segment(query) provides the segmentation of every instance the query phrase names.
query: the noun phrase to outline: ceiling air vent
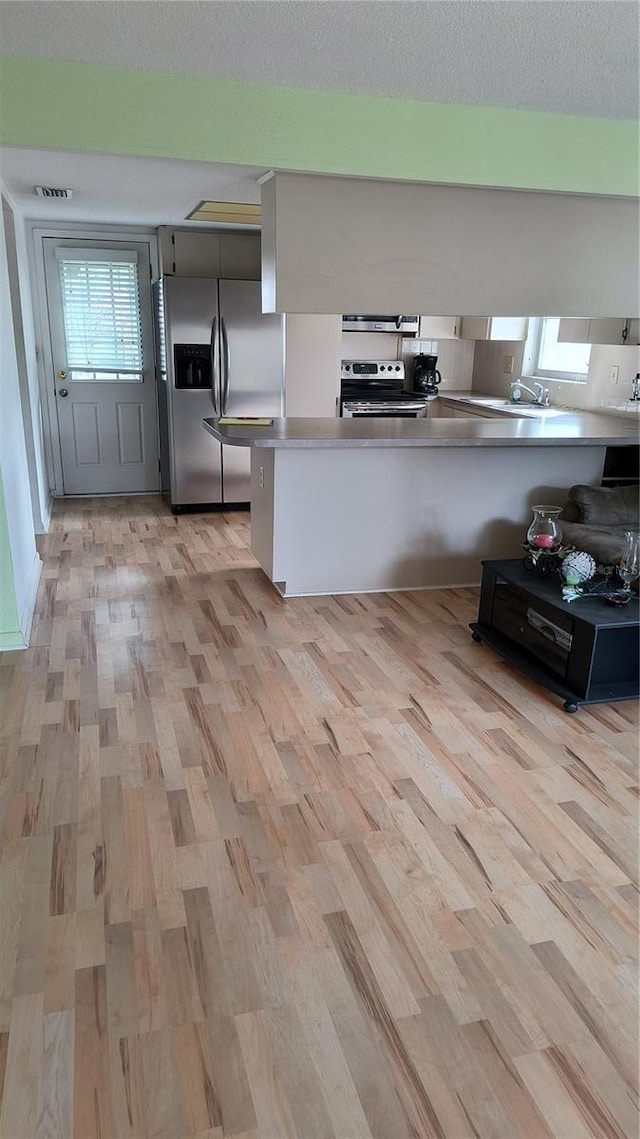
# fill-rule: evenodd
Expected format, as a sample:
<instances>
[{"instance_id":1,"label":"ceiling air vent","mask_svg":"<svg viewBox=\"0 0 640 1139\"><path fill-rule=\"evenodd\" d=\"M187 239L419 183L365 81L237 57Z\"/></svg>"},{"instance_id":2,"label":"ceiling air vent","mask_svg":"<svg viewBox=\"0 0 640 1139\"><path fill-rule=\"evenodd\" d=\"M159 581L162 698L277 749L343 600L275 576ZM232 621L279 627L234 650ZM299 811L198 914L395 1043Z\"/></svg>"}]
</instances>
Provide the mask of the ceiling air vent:
<instances>
[{"instance_id":1,"label":"ceiling air vent","mask_svg":"<svg viewBox=\"0 0 640 1139\"><path fill-rule=\"evenodd\" d=\"M61 188L42 186L35 186L34 189L36 195L43 198L70 199L72 198L72 190L68 188Z\"/></svg>"}]
</instances>

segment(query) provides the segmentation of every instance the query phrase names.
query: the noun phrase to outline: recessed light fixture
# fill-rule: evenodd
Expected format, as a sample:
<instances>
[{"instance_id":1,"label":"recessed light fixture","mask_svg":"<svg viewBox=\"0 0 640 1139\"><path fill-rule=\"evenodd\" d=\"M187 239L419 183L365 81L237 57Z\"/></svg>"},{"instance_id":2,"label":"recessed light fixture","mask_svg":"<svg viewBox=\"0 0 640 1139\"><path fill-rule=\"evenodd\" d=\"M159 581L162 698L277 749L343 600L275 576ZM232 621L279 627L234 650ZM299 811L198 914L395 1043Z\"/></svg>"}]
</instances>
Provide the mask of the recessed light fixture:
<instances>
[{"instance_id":1,"label":"recessed light fixture","mask_svg":"<svg viewBox=\"0 0 640 1139\"><path fill-rule=\"evenodd\" d=\"M200 202L198 206L187 216L187 220L214 222L223 222L232 224L253 225L259 226L261 222L261 206L257 204L233 202L205 201Z\"/></svg>"},{"instance_id":2,"label":"recessed light fixture","mask_svg":"<svg viewBox=\"0 0 640 1139\"><path fill-rule=\"evenodd\" d=\"M34 191L37 196L45 198L56 199L72 199L73 190L69 188L61 188L42 186L34 186Z\"/></svg>"}]
</instances>

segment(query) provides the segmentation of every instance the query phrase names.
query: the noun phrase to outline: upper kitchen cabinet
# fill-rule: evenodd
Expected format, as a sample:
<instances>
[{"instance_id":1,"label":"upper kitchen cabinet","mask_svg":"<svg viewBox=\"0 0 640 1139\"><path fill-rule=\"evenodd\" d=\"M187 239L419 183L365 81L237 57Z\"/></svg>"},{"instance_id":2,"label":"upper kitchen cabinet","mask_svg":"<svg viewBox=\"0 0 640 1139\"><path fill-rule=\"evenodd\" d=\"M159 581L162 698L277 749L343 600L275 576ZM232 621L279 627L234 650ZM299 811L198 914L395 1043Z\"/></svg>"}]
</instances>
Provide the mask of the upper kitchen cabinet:
<instances>
[{"instance_id":1,"label":"upper kitchen cabinet","mask_svg":"<svg viewBox=\"0 0 640 1139\"><path fill-rule=\"evenodd\" d=\"M463 317L461 321L461 330L460 335L462 339L493 341L523 341L527 338L528 326L528 318L524 317Z\"/></svg>"},{"instance_id":2,"label":"upper kitchen cabinet","mask_svg":"<svg viewBox=\"0 0 640 1139\"><path fill-rule=\"evenodd\" d=\"M460 339L460 330L461 318L452 316L420 316L417 338L423 340Z\"/></svg>"},{"instance_id":3,"label":"upper kitchen cabinet","mask_svg":"<svg viewBox=\"0 0 640 1139\"><path fill-rule=\"evenodd\" d=\"M219 236L220 240L220 268L219 277L226 279L261 280L261 240L259 234L233 233L221 232Z\"/></svg>"},{"instance_id":4,"label":"upper kitchen cabinet","mask_svg":"<svg viewBox=\"0 0 640 1139\"><path fill-rule=\"evenodd\" d=\"M506 317L554 312L577 317L593 311L609 317L621 312L640 313L640 291L635 252L640 241L640 215L635 201L586 195L403 182L279 172L262 183L262 278L264 311L307 313L422 313L432 315L491 313Z\"/></svg>"},{"instance_id":5,"label":"upper kitchen cabinet","mask_svg":"<svg viewBox=\"0 0 640 1139\"><path fill-rule=\"evenodd\" d=\"M162 272L171 275L193 277L214 278L219 276L220 262L220 233L213 231L207 231L199 228L179 229L168 227L161 227L159 232Z\"/></svg>"},{"instance_id":6,"label":"upper kitchen cabinet","mask_svg":"<svg viewBox=\"0 0 640 1139\"><path fill-rule=\"evenodd\" d=\"M590 343L589 336L589 328L590 322L589 318L575 317L561 317L559 323L557 338L558 342L581 343Z\"/></svg>"},{"instance_id":7,"label":"upper kitchen cabinet","mask_svg":"<svg viewBox=\"0 0 640 1139\"><path fill-rule=\"evenodd\" d=\"M609 345L638 345L640 341L640 318L619 318L608 317L604 318L560 318L558 341L563 342L583 343Z\"/></svg>"},{"instance_id":8,"label":"upper kitchen cabinet","mask_svg":"<svg viewBox=\"0 0 640 1139\"><path fill-rule=\"evenodd\" d=\"M207 230L199 228L184 229L160 226L159 234L162 272L177 276L253 280L260 280L261 260L260 235Z\"/></svg>"}]
</instances>

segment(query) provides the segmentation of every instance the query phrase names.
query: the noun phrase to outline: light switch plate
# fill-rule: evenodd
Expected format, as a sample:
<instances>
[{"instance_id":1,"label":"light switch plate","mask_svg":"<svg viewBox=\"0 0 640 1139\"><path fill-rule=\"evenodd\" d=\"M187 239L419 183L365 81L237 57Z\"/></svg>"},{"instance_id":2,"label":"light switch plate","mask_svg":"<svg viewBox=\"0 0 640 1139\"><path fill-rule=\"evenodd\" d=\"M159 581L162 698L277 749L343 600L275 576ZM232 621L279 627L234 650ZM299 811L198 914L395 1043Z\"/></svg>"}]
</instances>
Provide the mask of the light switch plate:
<instances>
[{"instance_id":1,"label":"light switch plate","mask_svg":"<svg viewBox=\"0 0 640 1139\"><path fill-rule=\"evenodd\" d=\"M610 370L610 384L617 384L619 377L619 365L613 365Z\"/></svg>"}]
</instances>

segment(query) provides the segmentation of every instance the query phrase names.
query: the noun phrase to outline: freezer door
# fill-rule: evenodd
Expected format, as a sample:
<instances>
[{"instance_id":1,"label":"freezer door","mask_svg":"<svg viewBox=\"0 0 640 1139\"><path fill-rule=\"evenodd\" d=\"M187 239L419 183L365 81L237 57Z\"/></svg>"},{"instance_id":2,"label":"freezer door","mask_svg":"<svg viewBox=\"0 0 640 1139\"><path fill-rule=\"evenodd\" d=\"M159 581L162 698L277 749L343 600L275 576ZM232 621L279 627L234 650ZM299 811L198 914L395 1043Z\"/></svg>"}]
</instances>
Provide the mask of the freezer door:
<instances>
[{"instance_id":1,"label":"freezer door","mask_svg":"<svg viewBox=\"0 0 640 1139\"><path fill-rule=\"evenodd\" d=\"M219 291L222 405L222 414L244 416L260 416L281 417L283 410L284 362L284 318L277 314L263 314L261 310L261 285L258 281L219 280ZM250 448L223 446L223 493L225 503L246 502L250 500Z\"/></svg>"},{"instance_id":2,"label":"freezer door","mask_svg":"<svg viewBox=\"0 0 640 1139\"><path fill-rule=\"evenodd\" d=\"M222 501L222 447L202 427L203 418L219 413L220 395L219 323L217 301L217 281L203 278L181 278L168 276L163 278L165 325L165 340L171 471L171 506L217 504ZM212 357L213 390L176 386L175 362L177 345L205 346Z\"/></svg>"}]
</instances>

